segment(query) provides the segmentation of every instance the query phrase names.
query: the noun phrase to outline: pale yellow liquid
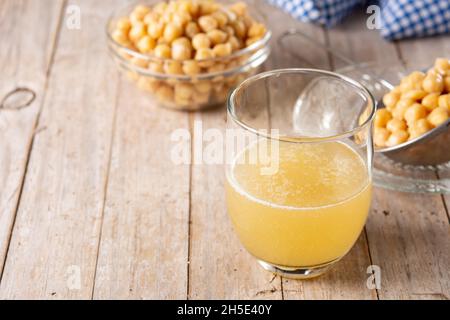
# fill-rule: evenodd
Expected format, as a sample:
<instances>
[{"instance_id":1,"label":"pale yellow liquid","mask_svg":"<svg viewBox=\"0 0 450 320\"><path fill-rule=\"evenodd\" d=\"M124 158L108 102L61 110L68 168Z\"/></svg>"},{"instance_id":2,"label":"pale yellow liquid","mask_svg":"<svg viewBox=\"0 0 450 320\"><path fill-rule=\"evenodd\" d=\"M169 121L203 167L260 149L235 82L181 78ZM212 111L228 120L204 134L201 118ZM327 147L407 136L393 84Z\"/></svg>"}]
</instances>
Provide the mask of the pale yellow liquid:
<instances>
[{"instance_id":1,"label":"pale yellow liquid","mask_svg":"<svg viewBox=\"0 0 450 320\"><path fill-rule=\"evenodd\" d=\"M361 157L349 147L344 144L336 142L317 144L302 144L279 142L279 171L272 175L262 175L260 170L263 165L257 162L252 164L235 163L227 173L227 196L228 210L239 238L248 251L257 258L266 262L280 266L293 267L301 267L316 266L337 260L346 254L356 241L365 223L371 202L371 184L367 169ZM254 144L236 158L247 156L259 144Z\"/></svg>"}]
</instances>

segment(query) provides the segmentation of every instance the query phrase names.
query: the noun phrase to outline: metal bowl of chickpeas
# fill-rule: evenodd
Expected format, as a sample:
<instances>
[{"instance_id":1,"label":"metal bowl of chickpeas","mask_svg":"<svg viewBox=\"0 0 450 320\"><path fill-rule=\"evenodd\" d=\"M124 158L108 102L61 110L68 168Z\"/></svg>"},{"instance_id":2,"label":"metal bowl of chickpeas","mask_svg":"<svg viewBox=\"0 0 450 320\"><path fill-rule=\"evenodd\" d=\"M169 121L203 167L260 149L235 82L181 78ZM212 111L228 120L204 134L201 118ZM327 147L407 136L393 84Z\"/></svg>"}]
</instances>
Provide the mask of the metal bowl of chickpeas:
<instances>
[{"instance_id":1,"label":"metal bowl of chickpeas","mask_svg":"<svg viewBox=\"0 0 450 320\"><path fill-rule=\"evenodd\" d=\"M107 24L107 34L109 51L117 64L139 88L149 93L159 105L172 109L189 111L205 109L222 104L226 101L229 90L256 72L267 59L270 53L269 41L272 33L266 28L263 17L244 2L205 0L179 0L163 1L159 0L130 5L113 13Z\"/></svg>"},{"instance_id":2,"label":"metal bowl of chickpeas","mask_svg":"<svg viewBox=\"0 0 450 320\"><path fill-rule=\"evenodd\" d=\"M413 165L435 165L450 162L450 61L445 58L437 58L432 67L425 71L415 71L402 78L399 85L391 87L389 92L384 95L376 114L374 124L374 143L377 151L396 161Z\"/></svg>"}]
</instances>

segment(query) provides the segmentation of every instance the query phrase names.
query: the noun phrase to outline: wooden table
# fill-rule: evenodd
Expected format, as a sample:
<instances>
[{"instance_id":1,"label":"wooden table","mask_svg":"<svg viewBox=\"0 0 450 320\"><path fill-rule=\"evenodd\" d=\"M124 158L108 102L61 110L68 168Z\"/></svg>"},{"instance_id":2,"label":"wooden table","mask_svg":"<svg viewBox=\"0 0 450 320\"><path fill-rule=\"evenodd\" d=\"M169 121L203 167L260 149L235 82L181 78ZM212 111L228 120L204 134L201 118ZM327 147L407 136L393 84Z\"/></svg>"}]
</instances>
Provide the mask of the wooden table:
<instances>
[{"instance_id":1,"label":"wooden table","mask_svg":"<svg viewBox=\"0 0 450 320\"><path fill-rule=\"evenodd\" d=\"M450 295L450 250L449 217L450 197L401 193L376 189L371 213L365 229L350 254L329 273L313 281L293 281L274 276L261 269L239 244L226 215L223 185L223 167L210 165L173 165L170 160L171 134L177 127L192 130L194 121L202 121L203 128L225 128L225 108L203 113L180 113L156 108L147 97L121 76L107 55L104 32L105 21L112 9L123 4L121 0L83 1L67 1L1 0L0 5L0 99L18 87L31 89L37 95L31 104L19 110L0 110L0 298L91 299L122 298L203 299L219 298L254 299L448 299ZM445 37L389 43L382 40L377 32L366 28L366 18L361 15L336 28L329 30L297 22L280 11L255 0L266 15L276 38L289 27L297 27L343 52L356 61L378 61L395 60L410 66L429 63L437 56L449 55L450 39ZM277 46L265 68L305 66ZM337 68L340 64L326 55L314 54L311 47L299 44L296 49L324 68ZM370 264L381 267L381 288L369 290L366 283ZM66 10L76 4L81 10L81 29L69 28Z\"/></svg>"}]
</instances>

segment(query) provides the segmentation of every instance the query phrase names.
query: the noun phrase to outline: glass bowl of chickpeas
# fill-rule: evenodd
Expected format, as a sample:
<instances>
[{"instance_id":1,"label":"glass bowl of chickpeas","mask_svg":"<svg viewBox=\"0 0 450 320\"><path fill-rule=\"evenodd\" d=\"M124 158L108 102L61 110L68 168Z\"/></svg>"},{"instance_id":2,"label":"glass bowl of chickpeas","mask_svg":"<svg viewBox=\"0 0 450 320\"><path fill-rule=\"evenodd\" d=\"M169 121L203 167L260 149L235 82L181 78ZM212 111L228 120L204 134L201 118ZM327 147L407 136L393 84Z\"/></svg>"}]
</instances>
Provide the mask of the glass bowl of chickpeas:
<instances>
[{"instance_id":1,"label":"glass bowl of chickpeas","mask_svg":"<svg viewBox=\"0 0 450 320\"><path fill-rule=\"evenodd\" d=\"M107 24L107 34L109 50L115 62L140 89L149 93L159 105L172 109L192 111L204 109L223 104L226 100L230 89L257 72L259 68L267 59L270 53L269 41L272 35L264 23L263 17L255 10L244 2L204 0L175 0L167 1L155 0L127 6L113 13Z\"/></svg>"}]
</instances>

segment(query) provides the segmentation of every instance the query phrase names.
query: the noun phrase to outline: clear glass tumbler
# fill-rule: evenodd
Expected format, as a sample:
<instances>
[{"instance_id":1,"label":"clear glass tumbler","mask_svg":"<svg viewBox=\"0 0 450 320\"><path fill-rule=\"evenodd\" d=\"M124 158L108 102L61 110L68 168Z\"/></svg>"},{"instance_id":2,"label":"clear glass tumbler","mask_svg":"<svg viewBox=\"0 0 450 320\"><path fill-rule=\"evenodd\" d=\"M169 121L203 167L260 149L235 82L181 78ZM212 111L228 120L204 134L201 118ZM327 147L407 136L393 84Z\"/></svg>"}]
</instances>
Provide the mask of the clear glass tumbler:
<instances>
[{"instance_id":1,"label":"clear glass tumbler","mask_svg":"<svg viewBox=\"0 0 450 320\"><path fill-rule=\"evenodd\" d=\"M373 146L372 139L372 123L376 107L373 97L365 87L351 79L332 72L310 69L287 69L267 72L248 79L233 91L228 100L226 186L228 211L238 237L244 246L266 270L291 278L308 278L318 276L343 257L352 247L361 233L369 211L371 198Z\"/></svg>"}]
</instances>

